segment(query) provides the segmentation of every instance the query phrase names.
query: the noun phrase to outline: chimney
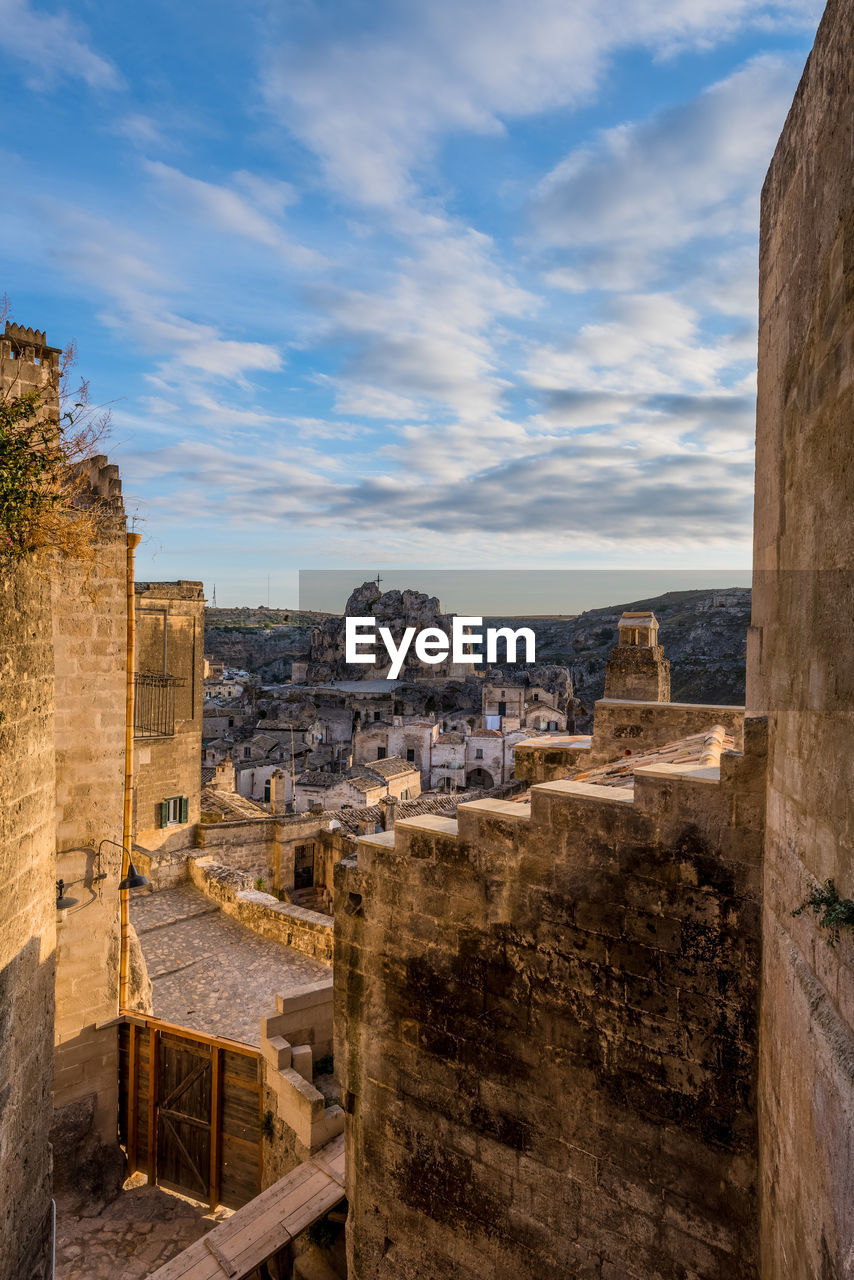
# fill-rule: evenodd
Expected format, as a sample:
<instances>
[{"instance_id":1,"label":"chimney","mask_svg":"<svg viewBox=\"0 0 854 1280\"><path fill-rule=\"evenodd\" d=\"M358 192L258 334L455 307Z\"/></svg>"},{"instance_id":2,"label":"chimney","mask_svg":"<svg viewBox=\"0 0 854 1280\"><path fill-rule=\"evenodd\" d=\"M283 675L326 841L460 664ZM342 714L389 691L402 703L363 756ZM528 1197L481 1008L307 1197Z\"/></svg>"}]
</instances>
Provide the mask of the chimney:
<instances>
[{"instance_id":1,"label":"chimney","mask_svg":"<svg viewBox=\"0 0 854 1280\"><path fill-rule=\"evenodd\" d=\"M272 774L270 780L270 811L274 814L284 814L286 810L286 792L287 776L283 770L277 769Z\"/></svg>"},{"instance_id":2,"label":"chimney","mask_svg":"<svg viewBox=\"0 0 854 1280\"><path fill-rule=\"evenodd\" d=\"M213 781L215 787L223 791L231 793L235 792L235 768L233 763L229 760L225 760L215 766L215 773Z\"/></svg>"},{"instance_id":3,"label":"chimney","mask_svg":"<svg viewBox=\"0 0 854 1280\"><path fill-rule=\"evenodd\" d=\"M394 829L397 803L397 798L390 795L381 796L379 802L381 810L381 818L382 826L384 831L390 831Z\"/></svg>"}]
</instances>

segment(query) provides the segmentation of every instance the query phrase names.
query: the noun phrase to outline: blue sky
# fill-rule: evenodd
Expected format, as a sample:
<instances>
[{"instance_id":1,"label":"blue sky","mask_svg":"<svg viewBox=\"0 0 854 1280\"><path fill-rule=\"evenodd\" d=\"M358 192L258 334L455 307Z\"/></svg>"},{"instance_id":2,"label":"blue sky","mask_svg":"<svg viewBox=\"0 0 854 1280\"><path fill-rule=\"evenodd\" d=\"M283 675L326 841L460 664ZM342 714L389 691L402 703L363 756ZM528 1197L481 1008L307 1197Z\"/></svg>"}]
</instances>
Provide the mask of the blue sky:
<instances>
[{"instance_id":1,"label":"blue sky","mask_svg":"<svg viewBox=\"0 0 854 1280\"><path fill-rule=\"evenodd\" d=\"M737 567L750 563L758 198L762 180L822 11L812 0L371 0L120 5L80 0L73 6L0 0L4 184L1 281L18 322L47 328L49 342L75 341L94 400L112 405L111 457L121 464L127 505L141 528L140 578L202 578L221 604L265 602L294 604L298 568L383 567Z\"/></svg>"}]
</instances>

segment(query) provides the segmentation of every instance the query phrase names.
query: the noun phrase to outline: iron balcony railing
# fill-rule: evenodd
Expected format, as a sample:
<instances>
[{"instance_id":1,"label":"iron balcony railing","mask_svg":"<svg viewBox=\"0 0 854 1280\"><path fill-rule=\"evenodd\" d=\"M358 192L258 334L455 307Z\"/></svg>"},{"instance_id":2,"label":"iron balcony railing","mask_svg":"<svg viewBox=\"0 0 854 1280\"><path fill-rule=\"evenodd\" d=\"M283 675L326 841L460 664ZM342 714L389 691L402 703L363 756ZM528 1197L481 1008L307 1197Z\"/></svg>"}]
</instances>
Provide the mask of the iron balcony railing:
<instances>
[{"instance_id":1,"label":"iron balcony railing","mask_svg":"<svg viewBox=\"0 0 854 1280\"><path fill-rule=\"evenodd\" d=\"M135 673L134 738L143 738L173 736L175 731L175 689L184 686L186 680L181 677Z\"/></svg>"}]
</instances>

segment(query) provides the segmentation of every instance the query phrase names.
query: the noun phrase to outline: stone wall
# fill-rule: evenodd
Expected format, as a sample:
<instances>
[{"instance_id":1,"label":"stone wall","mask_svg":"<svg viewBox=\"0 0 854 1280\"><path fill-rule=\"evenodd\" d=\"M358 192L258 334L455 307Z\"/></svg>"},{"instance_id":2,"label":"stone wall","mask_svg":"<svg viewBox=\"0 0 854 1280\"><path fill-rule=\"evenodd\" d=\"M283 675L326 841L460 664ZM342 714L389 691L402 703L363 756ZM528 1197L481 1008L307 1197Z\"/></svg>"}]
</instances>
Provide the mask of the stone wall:
<instances>
[{"instance_id":1,"label":"stone wall","mask_svg":"<svg viewBox=\"0 0 854 1280\"><path fill-rule=\"evenodd\" d=\"M219 865L206 857L201 859L189 858L188 867L191 882L220 906L223 911L254 932L299 951L326 964L332 964L334 944L334 922L332 917L278 900L270 894L252 889L250 876L232 868Z\"/></svg>"},{"instance_id":2,"label":"stone wall","mask_svg":"<svg viewBox=\"0 0 854 1280\"><path fill-rule=\"evenodd\" d=\"M629 753L638 755L720 724L733 736L737 747L741 744L744 707L662 702L645 702L614 699L598 701L595 705L593 739L587 759L591 765L614 760Z\"/></svg>"},{"instance_id":3,"label":"stone wall","mask_svg":"<svg viewBox=\"0 0 854 1280\"><path fill-rule=\"evenodd\" d=\"M127 585L127 550L123 515L117 514L103 533L90 566L70 561L56 565L52 580L54 657L56 672L56 865L69 893L76 901L57 926L56 1006L53 1138L57 1187L105 1200L120 1190L124 1162L117 1144L118 1050L116 1027L106 1025L119 1013L120 913L118 885L121 875L125 757ZM97 880L99 865L106 878Z\"/></svg>"},{"instance_id":4,"label":"stone wall","mask_svg":"<svg viewBox=\"0 0 854 1280\"><path fill-rule=\"evenodd\" d=\"M200 817L201 755L203 701L204 600L202 583L180 581L161 583L137 583L135 595L136 619L136 669L141 674L156 675L165 673L182 682L174 687L174 733L161 736L140 736L142 728L136 730L134 746L134 841L162 861L195 845L195 829ZM160 804L171 797L187 797L187 820L161 827Z\"/></svg>"},{"instance_id":5,"label":"stone wall","mask_svg":"<svg viewBox=\"0 0 854 1280\"><path fill-rule=\"evenodd\" d=\"M438 817L398 821L395 831L365 838L336 872L335 1059L347 1113L350 1280L406 1275L409 1280L557 1280L589 1274L618 1280L744 1280L757 1274L755 1063L765 751L764 722L748 725L746 755L724 754L719 772L662 766L637 772L634 791L561 781L533 787L531 806L490 800L459 807L457 823Z\"/></svg>"},{"instance_id":6,"label":"stone wall","mask_svg":"<svg viewBox=\"0 0 854 1280\"><path fill-rule=\"evenodd\" d=\"M791 917L811 889L831 877L843 897L854 897L854 661L851 620L854 615L854 466L851 423L854 418L854 104L854 4L849 0L831 0L765 183L761 225L759 378L754 555L753 623L748 650L748 706L769 714L768 830L765 854L764 971L760 1049L761 1182L763 1280L843 1280L854 1265L854 939L849 935L833 950L811 914Z\"/></svg>"},{"instance_id":7,"label":"stone wall","mask_svg":"<svg viewBox=\"0 0 854 1280\"><path fill-rule=\"evenodd\" d=\"M51 1222L51 1163L49 1143L53 1042L55 918L54 821L54 688L50 596L47 581L31 563L14 569L4 565L0 580L0 927L0 1280L36 1280L49 1274Z\"/></svg>"}]
</instances>

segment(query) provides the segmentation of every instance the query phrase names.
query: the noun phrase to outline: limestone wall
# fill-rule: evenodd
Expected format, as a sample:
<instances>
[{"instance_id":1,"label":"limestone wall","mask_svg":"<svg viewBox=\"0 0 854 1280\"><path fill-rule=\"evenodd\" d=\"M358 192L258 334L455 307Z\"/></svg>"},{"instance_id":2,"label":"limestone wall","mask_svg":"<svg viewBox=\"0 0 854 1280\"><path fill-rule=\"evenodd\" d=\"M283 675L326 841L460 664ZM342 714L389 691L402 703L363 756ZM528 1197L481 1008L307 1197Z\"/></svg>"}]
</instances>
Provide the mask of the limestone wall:
<instances>
[{"instance_id":1,"label":"limestone wall","mask_svg":"<svg viewBox=\"0 0 854 1280\"><path fill-rule=\"evenodd\" d=\"M56 680L56 872L77 904L66 912L57 927L56 1012L53 1135L57 1181L101 1198L119 1189L123 1170L117 1143L118 1049L116 1027L107 1025L118 1013L120 946L119 882L121 874L125 749L126 655L126 542L123 516L117 516L99 543L91 567L68 561L57 565L52 579L53 635ZM99 864L106 877L98 882L98 846L105 839Z\"/></svg>"},{"instance_id":2,"label":"limestone wall","mask_svg":"<svg viewBox=\"0 0 854 1280\"><path fill-rule=\"evenodd\" d=\"M46 579L30 563L14 570L4 564L0 580L0 904L0 1280L38 1280L49 1273L51 1166L49 1142L53 1040L55 922L54 821L54 692L50 597Z\"/></svg>"},{"instance_id":3,"label":"limestone wall","mask_svg":"<svg viewBox=\"0 0 854 1280\"><path fill-rule=\"evenodd\" d=\"M748 755L724 754L719 773L666 766L639 772L632 792L562 781L533 787L532 806L489 800L459 807L458 821L435 817L398 821L394 832L363 838L357 855L336 868L335 1057L347 1119L350 1280L403 1275L412 1280L557 1280L586 1275L635 1280L746 1280L757 1275L755 1039L759 969L759 914L765 769L764 724L754 720L746 733Z\"/></svg>"},{"instance_id":4,"label":"limestone wall","mask_svg":"<svg viewBox=\"0 0 854 1280\"><path fill-rule=\"evenodd\" d=\"M204 597L201 582L181 582L137 583L135 595L137 642L136 669L143 675L156 675L165 673L183 682L174 688L174 733L163 736L135 736L134 841L161 860L194 846L196 825L200 818L201 754L203 700ZM161 802L173 797L187 798L186 820L161 827Z\"/></svg>"},{"instance_id":5,"label":"limestone wall","mask_svg":"<svg viewBox=\"0 0 854 1280\"><path fill-rule=\"evenodd\" d=\"M791 916L815 884L832 877L841 895L854 898L854 655L852 643L854 539L854 466L851 423L854 418L854 115L854 4L849 0L831 0L765 183L761 225L759 378L754 556L753 624L748 649L748 706L769 711L769 779L763 946L765 955L760 1060L762 1239L763 1280L842 1280L854 1263L854 940L849 935L833 950L811 915Z\"/></svg>"},{"instance_id":6,"label":"limestone wall","mask_svg":"<svg viewBox=\"0 0 854 1280\"><path fill-rule=\"evenodd\" d=\"M230 868L219 865L207 858L189 859L188 866L191 881L237 921L260 935L295 949L324 963L332 964L334 942L334 922L332 917L281 901L270 894L250 888L249 876Z\"/></svg>"},{"instance_id":7,"label":"limestone wall","mask_svg":"<svg viewBox=\"0 0 854 1280\"><path fill-rule=\"evenodd\" d=\"M594 710L594 728L591 748L586 761L592 765L616 759L628 753L637 755L720 724L733 735L737 746L741 743L744 707L664 702L646 702L617 699L605 699L596 702Z\"/></svg>"}]
</instances>

